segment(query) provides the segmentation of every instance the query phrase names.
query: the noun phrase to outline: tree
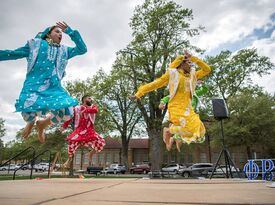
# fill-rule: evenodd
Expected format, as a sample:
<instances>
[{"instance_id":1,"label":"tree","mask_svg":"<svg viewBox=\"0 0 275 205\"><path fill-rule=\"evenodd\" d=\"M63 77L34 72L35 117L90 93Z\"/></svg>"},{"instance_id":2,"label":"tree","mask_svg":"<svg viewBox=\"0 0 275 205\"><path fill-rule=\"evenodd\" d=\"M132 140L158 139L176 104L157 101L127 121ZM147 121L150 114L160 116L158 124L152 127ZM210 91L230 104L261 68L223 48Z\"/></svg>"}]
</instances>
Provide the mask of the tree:
<instances>
[{"instance_id":1,"label":"tree","mask_svg":"<svg viewBox=\"0 0 275 205\"><path fill-rule=\"evenodd\" d=\"M274 69L274 65L268 57L258 55L257 50L253 48L254 49L242 49L234 54L229 51L223 51L219 54L215 56L209 56L206 60L212 69L212 71L205 83L209 86L207 109L208 114L210 114L212 109L210 104L212 97L220 97L226 100L228 105L231 118L227 121L225 121L225 138L229 141L229 145L233 146L242 144L239 140L243 139L243 143L247 146L247 154L250 158L251 154L250 148L253 143L252 136L249 137L250 130L246 127L242 125L240 121L236 120L235 111L236 110L243 115L248 114L241 111L241 109L245 109L249 108L252 109L252 104L256 107L255 95L260 100L260 96L264 95L262 90L253 84L252 79L252 75L258 75L260 76L268 74L270 70ZM213 122L207 132L212 136L216 136L220 129ZM250 109L250 120L254 121L251 114L257 114ZM238 136L234 141L232 136ZM239 116L241 120L243 116ZM242 102L246 100L246 103ZM215 139L213 143L216 143ZM249 103L252 103L250 106Z\"/></svg>"},{"instance_id":2,"label":"tree","mask_svg":"<svg viewBox=\"0 0 275 205\"><path fill-rule=\"evenodd\" d=\"M118 60L114 65L112 71L108 76L103 70L99 70L93 78L89 79L85 82L84 81L80 82L70 83L68 89L74 96L79 96L79 88L83 88L86 93L90 93L95 99L100 108L100 116L96 118L100 120L96 122L97 129L100 125L99 130L106 135L107 134L117 134L121 137L122 145L122 163L128 167L128 146L130 138L134 135L141 134L140 129L135 129L137 124L140 122L141 116L136 104L128 99L128 97L131 93L133 89L133 85L130 83L126 83L128 79L127 75L122 71L115 68L119 65Z\"/></svg>"},{"instance_id":3,"label":"tree","mask_svg":"<svg viewBox=\"0 0 275 205\"><path fill-rule=\"evenodd\" d=\"M270 96L268 93L264 93L261 88L248 88L240 92L236 95L228 100L228 104L230 105L231 109L230 119L224 122L224 128L227 146L245 146L247 151L247 157L250 158L252 157L251 148L253 146L257 146L263 149L264 157L270 157L275 151L274 147L275 145L275 140L273 136L275 135L275 130L274 126L275 120L275 100L274 96ZM208 130L213 136L217 136L219 132L219 127L213 126Z\"/></svg>"},{"instance_id":4,"label":"tree","mask_svg":"<svg viewBox=\"0 0 275 205\"><path fill-rule=\"evenodd\" d=\"M229 51L223 51L218 55L207 58L207 62L212 69L212 71L206 83L209 87L209 94L211 97L216 96L220 96L226 100L234 96L244 88L248 87L252 85L252 80L251 78L254 73L261 76L269 73L270 70L274 69L274 65L271 63L269 58L264 56L259 56L256 49L241 49L235 54Z\"/></svg>"},{"instance_id":5,"label":"tree","mask_svg":"<svg viewBox=\"0 0 275 205\"><path fill-rule=\"evenodd\" d=\"M106 112L108 112L109 117L112 122L113 126L113 130L117 130L121 138L122 144L122 163L128 167L128 147L130 139L135 135L137 136L142 133L142 129L137 127L141 120L142 116L138 109L137 105L128 98L131 94L134 86L130 83L125 83L129 79L126 73L116 68L119 64L117 60L110 74L105 78L103 82L97 85L100 89L97 90L101 93L101 102Z\"/></svg>"},{"instance_id":6,"label":"tree","mask_svg":"<svg viewBox=\"0 0 275 205\"><path fill-rule=\"evenodd\" d=\"M189 22L193 19L192 10L184 8L172 1L158 0L146 0L143 5L136 7L134 14L131 20L130 25L133 31L133 39L129 45L124 49L118 52L117 58L120 62L120 69L128 73L130 80L134 85L135 91L142 84L151 82L156 78L162 75L166 70L171 61L178 53L182 54L185 49L200 51L197 47L191 46L188 38L198 35L202 27L195 28L191 28ZM147 127L147 131L150 139L150 157L153 170L159 170L161 162L161 151L160 146L161 124L163 116L161 112L158 108L159 101L164 95L164 89L159 89L158 91L149 93L144 99L147 103L139 103L138 106L141 112Z\"/></svg>"},{"instance_id":7,"label":"tree","mask_svg":"<svg viewBox=\"0 0 275 205\"><path fill-rule=\"evenodd\" d=\"M2 162L3 156L4 143L3 142L1 138L5 136L6 132L6 131L4 123L5 122L1 117L0 120L0 162Z\"/></svg>"}]
</instances>

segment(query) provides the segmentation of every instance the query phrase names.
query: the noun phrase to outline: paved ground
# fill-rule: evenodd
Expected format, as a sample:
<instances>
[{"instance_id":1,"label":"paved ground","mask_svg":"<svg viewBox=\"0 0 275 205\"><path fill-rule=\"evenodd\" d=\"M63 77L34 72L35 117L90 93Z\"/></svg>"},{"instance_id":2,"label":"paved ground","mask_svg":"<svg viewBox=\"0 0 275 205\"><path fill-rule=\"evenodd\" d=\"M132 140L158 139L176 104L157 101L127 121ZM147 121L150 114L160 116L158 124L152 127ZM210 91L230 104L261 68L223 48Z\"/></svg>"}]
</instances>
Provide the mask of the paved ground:
<instances>
[{"instance_id":1,"label":"paved ground","mask_svg":"<svg viewBox=\"0 0 275 205\"><path fill-rule=\"evenodd\" d=\"M84 205L90 204L99 205L114 205L169 204L246 204L275 204L275 188L268 188L266 185L271 183L253 181L253 182L231 179L227 180L223 179L202 180L194 179L190 180L182 179L173 180L161 179L86 179L67 179L62 179L27 180L5 181L0 181L0 205L26 204L41 205L39 204L48 205L58 204L67 205L73 204Z\"/></svg>"}]
</instances>

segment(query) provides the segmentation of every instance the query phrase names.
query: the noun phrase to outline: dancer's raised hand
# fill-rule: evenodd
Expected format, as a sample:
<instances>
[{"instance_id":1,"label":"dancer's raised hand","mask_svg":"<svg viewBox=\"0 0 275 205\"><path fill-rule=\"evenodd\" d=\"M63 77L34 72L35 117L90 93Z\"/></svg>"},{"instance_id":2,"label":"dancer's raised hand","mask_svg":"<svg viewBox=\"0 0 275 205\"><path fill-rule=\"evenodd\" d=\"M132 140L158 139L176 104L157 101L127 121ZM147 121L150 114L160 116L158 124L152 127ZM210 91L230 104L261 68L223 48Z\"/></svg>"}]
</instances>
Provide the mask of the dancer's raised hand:
<instances>
[{"instance_id":1,"label":"dancer's raised hand","mask_svg":"<svg viewBox=\"0 0 275 205\"><path fill-rule=\"evenodd\" d=\"M68 24L64 22L64 21L62 22L57 22L56 24L62 31L63 33L65 31L67 27L70 27L67 25Z\"/></svg>"},{"instance_id":2,"label":"dancer's raised hand","mask_svg":"<svg viewBox=\"0 0 275 205\"><path fill-rule=\"evenodd\" d=\"M164 110L166 106L164 105L166 104L160 103L159 105L159 109Z\"/></svg>"},{"instance_id":3,"label":"dancer's raised hand","mask_svg":"<svg viewBox=\"0 0 275 205\"><path fill-rule=\"evenodd\" d=\"M184 51L184 55L186 60L189 60L190 59L192 55L187 51Z\"/></svg>"}]
</instances>

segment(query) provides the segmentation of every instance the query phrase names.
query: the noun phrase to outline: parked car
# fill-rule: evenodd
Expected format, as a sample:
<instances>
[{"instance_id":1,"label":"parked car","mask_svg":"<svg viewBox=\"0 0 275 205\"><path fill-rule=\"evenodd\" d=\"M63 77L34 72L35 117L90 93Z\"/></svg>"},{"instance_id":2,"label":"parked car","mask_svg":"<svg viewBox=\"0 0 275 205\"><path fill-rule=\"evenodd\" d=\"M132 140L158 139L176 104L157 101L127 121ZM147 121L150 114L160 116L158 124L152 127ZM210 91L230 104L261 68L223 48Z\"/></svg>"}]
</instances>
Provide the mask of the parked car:
<instances>
[{"instance_id":1,"label":"parked car","mask_svg":"<svg viewBox=\"0 0 275 205\"><path fill-rule=\"evenodd\" d=\"M187 168L180 169L178 173L184 177L186 178L191 177L208 176L209 172L212 172L213 168L213 164L209 163L196 163L191 166Z\"/></svg>"},{"instance_id":2,"label":"parked car","mask_svg":"<svg viewBox=\"0 0 275 205\"><path fill-rule=\"evenodd\" d=\"M226 167L225 165L221 165L217 167L214 173L214 175L222 175L226 174ZM237 168L237 170L232 166L231 166L227 168L228 174L229 172L229 168L230 168L232 173L236 173L237 171L240 172L239 168ZM212 172L213 171L209 172L212 173Z\"/></svg>"},{"instance_id":3,"label":"parked car","mask_svg":"<svg viewBox=\"0 0 275 205\"><path fill-rule=\"evenodd\" d=\"M221 166L217 166L217 167L213 174L213 177L225 177L226 175L226 166L224 165L219 165ZM233 177L239 177L239 176L242 178L246 177L245 176L245 174L242 170L241 171L238 167L236 171L236 169L232 166L231 167L231 172ZM212 173L212 171L214 169L214 165L213 165L213 169L208 171L208 175L209 177ZM229 167L227 169L228 173L229 177L230 175ZM240 175L238 175L237 171L240 173L238 174Z\"/></svg>"},{"instance_id":4,"label":"parked car","mask_svg":"<svg viewBox=\"0 0 275 205\"><path fill-rule=\"evenodd\" d=\"M11 165L7 165L0 167L0 171L13 170L15 170L15 164L9 164Z\"/></svg>"},{"instance_id":5,"label":"parked car","mask_svg":"<svg viewBox=\"0 0 275 205\"><path fill-rule=\"evenodd\" d=\"M187 166L185 166L181 164L170 164L166 166L161 169L163 173L164 172L171 172L178 173L180 169L182 169L186 167Z\"/></svg>"},{"instance_id":6,"label":"parked car","mask_svg":"<svg viewBox=\"0 0 275 205\"><path fill-rule=\"evenodd\" d=\"M26 170L31 168L31 165L27 164L22 167L21 166L23 165L23 163L21 163L16 165L15 164L15 169L18 169L21 167L22 171L23 170Z\"/></svg>"},{"instance_id":7,"label":"parked car","mask_svg":"<svg viewBox=\"0 0 275 205\"><path fill-rule=\"evenodd\" d=\"M87 167L87 173L90 174L96 174L97 175L103 171L103 167L95 167L89 166L91 167Z\"/></svg>"},{"instance_id":8,"label":"parked car","mask_svg":"<svg viewBox=\"0 0 275 205\"><path fill-rule=\"evenodd\" d=\"M45 163L41 162L43 163L35 164L33 167L36 172L41 171L43 172L48 170L49 168L49 163Z\"/></svg>"},{"instance_id":9,"label":"parked car","mask_svg":"<svg viewBox=\"0 0 275 205\"><path fill-rule=\"evenodd\" d=\"M150 172L150 166L147 164L139 164L141 165L136 165L130 168L130 173L133 174L148 174L146 173Z\"/></svg>"},{"instance_id":10,"label":"parked car","mask_svg":"<svg viewBox=\"0 0 275 205\"><path fill-rule=\"evenodd\" d=\"M120 173L125 174L126 170L126 167L124 165L118 164L111 164L109 168L107 168L100 173L107 174L111 174L109 173L115 174Z\"/></svg>"}]
</instances>

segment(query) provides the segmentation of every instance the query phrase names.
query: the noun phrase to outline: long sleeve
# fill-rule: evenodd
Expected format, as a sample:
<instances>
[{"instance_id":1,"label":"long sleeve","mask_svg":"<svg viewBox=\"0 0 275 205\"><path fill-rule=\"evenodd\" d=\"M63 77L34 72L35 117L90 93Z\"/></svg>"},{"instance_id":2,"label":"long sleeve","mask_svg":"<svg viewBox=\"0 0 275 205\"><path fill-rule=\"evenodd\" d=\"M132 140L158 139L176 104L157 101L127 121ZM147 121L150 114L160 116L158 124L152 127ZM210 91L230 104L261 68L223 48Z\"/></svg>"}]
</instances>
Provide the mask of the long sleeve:
<instances>
[{"instance_id":1,"label":"long sleeve","mask_svg":"<svg viewBox=\"0 0 275 205\"><path fill-rule=\"evenodd\" d=\"M64 122L62 126L64 129L67 129L70 124L74 121L74 117L73 117L69 120Z\"/></svg>"},{"instance_id":2,"label":"long sleeve","mask_svg":"<svg viewBox=\"0 0 275 205\"><path fill-rule=\"evenodd\" d=\"M208 92L208 87L204 85L200 87L195 90L195 92L197 96L201 96Z\"/></svg>"},{"instance_id":3,"label":"long sleeve","mask_svg":"<svg viewBox=\"0 0 275 205\"><path fill-rule=\"evenodd\" d=\"M197 64L200 68L200 70L196 71L196 76L198 79L202 78L207 75L211 72L211 69L208 64L205 63L205 62L194 56L193 55L190 59L192 62Z\"/></svg>"},{"instance_id":4,"label":"long sleeve","mask_svg":"<svg viewBox=\"0 0 275 205\"><path fill-rule=\"evenodd\" d=\"M0 61L9 60L14 60L26 57L30 56L29 55L30 49L28 44L25 45L25 46L18 48L14 50L0 50Z\"/></svg>"},{"instance_id":5,"label":"long sleeve","mask_svg":"<svg viewBox=\"0 0 275 205\"><path fill-rule=\"evenodd\" d=\"M77 30L72 30L69 26L65 31L65 33L69 35L71 38L71 40L77 45L74 47L68 47L68 59L69 59L77 55L81 55L87 52L87 48L80 34Z\"/></svg>"},{"instance_id":6,"label":"long sleeve","mask_svg":"<svg viewBox=\"0 0 275 205\"><path fill-rule=\"evenodd\" d=\"M86 109L82 112L85 113L97 113L99 111L97 106L95 105L94 105L90 107L86 107Z\"/></svg>"},{"instance_id":7,"label":"long sleeve","mask_svg":"<svg viewBox=\"0 0 275 205\"><path fill-rule=\"evenodd\" d=\"M160 101L161 104L167 104L168 103L170 98L168 94L167 96L163 97Z\"/></svg>"},{"instance_id":8,"label":"long sleeve","mask_svg":"<svg viewBox=\"0 0 275 205\"><path fill-rule=\"evenodd\" d=\"M147 93L162 87L168 84L169 80L169 72L167 69L166 73L161 76L161 77L150 83L140 86L136 94L134 95L139 98L146 94Z\"/></svg>"}]
</instances>

